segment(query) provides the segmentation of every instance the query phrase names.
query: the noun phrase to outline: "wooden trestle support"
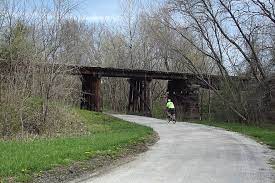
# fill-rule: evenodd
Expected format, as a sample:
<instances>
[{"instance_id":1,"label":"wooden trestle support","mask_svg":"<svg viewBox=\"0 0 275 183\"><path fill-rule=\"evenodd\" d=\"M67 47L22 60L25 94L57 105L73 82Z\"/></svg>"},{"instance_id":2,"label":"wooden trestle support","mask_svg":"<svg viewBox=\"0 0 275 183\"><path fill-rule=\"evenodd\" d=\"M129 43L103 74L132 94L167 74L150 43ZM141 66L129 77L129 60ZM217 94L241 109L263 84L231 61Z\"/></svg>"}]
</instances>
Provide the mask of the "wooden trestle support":
<instances>
[{"instance_id":1,"label":"wooden trestle support","mask_svg":"<svg viewBox=\"0 0 275 183\"><path fill-rule=\"evenodd\" d=\"M85 109L87 110L100 112L102 110L101 107L101 97L100 92L101 78L99 77L95 77L91 75L82 75L82 91L83 95L81 101L81 109Z\"/></svg>"},{"instance_id":2,"label":"wooden trestle support","mask_svg":"<svg viewBox=\"0 0 275 183\"><path fill-rule=\"evenodd\" d=\"M151 79L142 79L138 78L140 79L128 79L130 87L129 94L128 113L139 114L146 116L152 116L151 109L151 89L150 87ZM82 92L83 94L81 102L81 109L85 109L93 111L98 111L96 112L102 111L101 98L100 91L101 79L100 77L96 77L92 75L83 75L82 78Z\"/></svg>"},{"instance_id":3,"label":"wooden trestle support","mask_svg":"<svg viewBox=\"0 0 275 183\"><path fill-rule=\"evenodd\" d=\"M151 86L150 88L151 79L129 79L128 81L130 86L129 93L128 108L127 110L129 114L133 113L140 114L146 116L152 116L151 109Z\"/></svg>"},{"instance_id":4,"label":"wooden trestle support","mask_svg":"<svg viewBox=\"0 0 275 183\"><path fill-rule=\"evenodd\" d=\"M176 115L178 119L197 119L200 117L199 98L199 86L193 85L187 80L170 80L172 81L168 81L167 96L169 98L174 102L176 110Z\"/></svg>"},{"instance_id":5,"label":"wooden trestle support","mask_svg":"<svg viewBox=\"0 0 275 183\"><path fill-rule=\"evenodd\" d=\"M268 90L269 91L265 92L265 95L267 96L263 97L268 99L268 101L264 101L265 105L267 106L267 110L265 114L266 118L269 120L273 121L274 124L275 122L275 75L274 75L272 76L271 76L267 83L268 83Z\"/></svg>"}]
</instances>

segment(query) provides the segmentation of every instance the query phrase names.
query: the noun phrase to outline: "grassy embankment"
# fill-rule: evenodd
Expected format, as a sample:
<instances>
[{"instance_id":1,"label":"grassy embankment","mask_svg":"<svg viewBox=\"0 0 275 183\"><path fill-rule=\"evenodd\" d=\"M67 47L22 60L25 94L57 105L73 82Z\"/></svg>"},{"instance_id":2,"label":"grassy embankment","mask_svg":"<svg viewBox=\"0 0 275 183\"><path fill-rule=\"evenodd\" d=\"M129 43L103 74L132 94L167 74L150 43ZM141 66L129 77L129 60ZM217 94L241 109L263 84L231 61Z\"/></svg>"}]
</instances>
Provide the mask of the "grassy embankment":
<instances>
[{"instance_id":1,"label":"grassy embankment","mask_svg":"<svg viewBox=\"0 0 275 183\"><path fill-rule=\"evenodd\" d=\"M21 182L30 181L31 176L36 173L54 168L54 167L68 165L76 161L83 161L99 155L116 155L123 152L123 148L131 144L143 141L153 133L153 130L150 128L131 123L126 122L116 118L99 113L92 112L81 110L76 110L78 115L87 126L91 134L89 135L74 137L63 137L48 139L42 139L19 141L0 141L0 183L1 181L9 180L7 178L12 177Z\"/></svg>"}]
</instances>

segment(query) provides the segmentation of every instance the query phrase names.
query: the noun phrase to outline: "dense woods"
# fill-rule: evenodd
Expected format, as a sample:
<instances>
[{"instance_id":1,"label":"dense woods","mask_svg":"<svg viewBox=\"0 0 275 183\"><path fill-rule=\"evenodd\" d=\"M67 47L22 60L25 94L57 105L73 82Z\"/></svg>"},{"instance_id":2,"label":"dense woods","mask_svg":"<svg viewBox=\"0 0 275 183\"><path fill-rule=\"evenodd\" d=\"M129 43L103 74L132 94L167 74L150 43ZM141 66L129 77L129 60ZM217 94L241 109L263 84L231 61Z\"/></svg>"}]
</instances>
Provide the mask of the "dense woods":
<instances>
[{"instance_id":1,"label":"dense woods","mask_svg":"<svg viewBox=\"0 0 275 183\"><path fill-rule=\"evenodd\" d=\"M44 135L55 135L61 133L82 133L86 129L77 122L77 116L69 112L71 106L78 106L81 98L81 77L69 75L71 71L63 65L82 65L163 71L188 72L197 74L198 79L204 80L201 74L214 75L220 75L223 81L223 87L218 90L208 82L210 90L200 90L201 104L201 114L203 118L215 118L224 120L258 124L266 120L264 114L267 105L262 98L271 97L266 81L275 71L275 2L266 0L169 0L157 2L143 3L137 0L121 0L122 15L118 21L90 22L76 16L76 9L80 12L79 7L81 1L59 0L42 1L18 0L0 0L0 137L20 137L32 133ZM107 78L102 81L102 90L104 110L119 112L125 112L128 104L128 88L127 79ZM152 92L153 114L158 117L163 116L164 97L166 93L167 82L162 81L152 81ZM232 80L229 76L237 76L251 78L251 84L247 85Z\"/></svg>"}]
</instances>

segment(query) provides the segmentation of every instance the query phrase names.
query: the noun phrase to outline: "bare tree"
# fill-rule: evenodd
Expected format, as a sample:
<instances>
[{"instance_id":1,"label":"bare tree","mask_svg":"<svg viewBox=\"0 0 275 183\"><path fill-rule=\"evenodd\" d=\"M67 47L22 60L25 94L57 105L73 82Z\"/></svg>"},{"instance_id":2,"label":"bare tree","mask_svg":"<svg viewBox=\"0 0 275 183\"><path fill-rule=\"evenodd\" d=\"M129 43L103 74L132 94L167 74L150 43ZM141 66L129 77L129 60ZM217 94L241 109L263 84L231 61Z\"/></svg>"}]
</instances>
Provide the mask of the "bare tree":
<instances>
[{"instance_id":1,"label":"bare tree","mask_svg":"<svg viewBox=\"0 0 275 183\"><path fill-rule=\"evenodd\" d=\"M75 6L67 1L53 1L54 9L52 9L41 2L29 2L34 6L26 8L28 1L14 1L4 1L4 7L6 10L4 16L3 27L0 29L1 33L0 49L1 67L1 83L0 126L0 130L3 136L9 136L18 135L18 130L20 126L20 135L24 135L30 133L46 133L51 134L63 129L60 127L65 124L63 119L62 123L56 112L66 109L57 107L57 105L53 105L53 101L58 101L65 104L68 101L72 102L71 97L75 96L77 99L77 91L75 90L79 82L77 78L67 76L68 69L62 66L65 60L63 54L65 48L61 38L61 30L68 14ZM51 14L55 14L54 19Z\"/></svg>"},{"instance_id":2,"label":"bare tree","mask_svg":"<svg viewBox=\"0 0 275 183\"><path fill-rule=\"evenodd\" d=\"M140 4L139 0L122 0L121 3L121 5L123 13L124 24L123 29L124 35L127 41L129 64L129 68L135 68L136 61L134 55L135 57L135 41L137 37L138 15L140 8Z\"/></svg>"}]
</instances>

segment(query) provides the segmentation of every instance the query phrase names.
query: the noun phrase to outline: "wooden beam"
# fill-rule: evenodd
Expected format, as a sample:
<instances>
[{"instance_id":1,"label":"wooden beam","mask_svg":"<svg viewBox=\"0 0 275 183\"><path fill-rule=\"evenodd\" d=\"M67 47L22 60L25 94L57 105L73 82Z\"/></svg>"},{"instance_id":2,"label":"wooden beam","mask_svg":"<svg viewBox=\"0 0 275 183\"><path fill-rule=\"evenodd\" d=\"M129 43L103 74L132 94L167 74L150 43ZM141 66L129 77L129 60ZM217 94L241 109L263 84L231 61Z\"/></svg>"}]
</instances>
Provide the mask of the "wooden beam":
<instances>
[{"instance_id":1,"label":"wooden beam","mask_svg":"<svg viewBox=\"0 0 275 183\"><path fill-rule=\"evenodd\" d=\"M101 98L100 93L101 79L98 77L96 77L88 75L83 75L82 78L82 91L81 108L83 109L100 112L101 110Z\"/></svg>"},{"instance_id":2,"label":"wooden beam","mask_svg":"<svg viewBox=\"0 0 275 183\"><path fill-rule=\"evenodd\" d=\"M195 87L192 87L191 83L187 80L173 80L168 82L168 98L169 98L174 102L176 110L177 115L176 113L177 118L182 119L199 119L200 115L199 96L199 88Z\"/></svg>"},{"instance_id":3,"label":"wooden beam","mask_svg":"<svg viewBox=\"0 0 275 183\"><path fill-rule=\"evenodd\" d=\"M150 101L152 101L151 96L151 79L145 79L144 82L144 115L147 116L151 117L152 116L151 105L152 102Z\"/></svg>"},{"instance_id":4,"label":"wooden beam","mask_svg":"<svg viewBox=\"0 0 275 183\"><path fill-rule=\"evenodd\" d=\"M128 113L132 112L133 98L133 86L132 82L133 82L130 78L128 81L129 85L129 89L128 104L127 113Z\"/></svg>"}]
</instances>

